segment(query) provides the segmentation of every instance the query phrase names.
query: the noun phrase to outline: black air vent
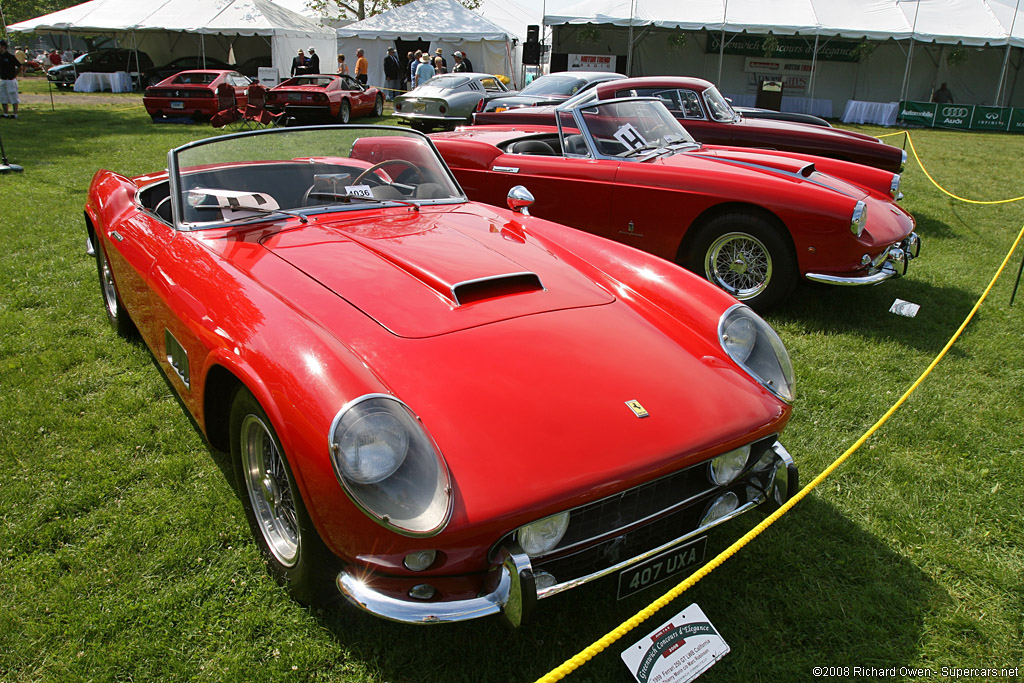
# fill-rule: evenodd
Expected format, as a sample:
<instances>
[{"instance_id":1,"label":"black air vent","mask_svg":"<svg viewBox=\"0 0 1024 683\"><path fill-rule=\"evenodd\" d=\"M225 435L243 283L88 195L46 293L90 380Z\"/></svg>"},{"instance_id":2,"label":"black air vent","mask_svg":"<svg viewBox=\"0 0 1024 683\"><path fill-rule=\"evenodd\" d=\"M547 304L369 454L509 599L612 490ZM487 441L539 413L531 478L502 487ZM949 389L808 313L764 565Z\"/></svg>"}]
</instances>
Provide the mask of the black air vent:
<instances>
[{"instance_id":1,"label":"black air vent","mask_svg":"<svg viewBox=\"0 0 1024 683\"><path fill-rule=\"evenodd\" d=\"M457 305L461 306L479 301L528 292L545 290L537 274L528 272L508 274L472 280L456 284L452 288L452 295Z\"/></svg>"}]
</instances>

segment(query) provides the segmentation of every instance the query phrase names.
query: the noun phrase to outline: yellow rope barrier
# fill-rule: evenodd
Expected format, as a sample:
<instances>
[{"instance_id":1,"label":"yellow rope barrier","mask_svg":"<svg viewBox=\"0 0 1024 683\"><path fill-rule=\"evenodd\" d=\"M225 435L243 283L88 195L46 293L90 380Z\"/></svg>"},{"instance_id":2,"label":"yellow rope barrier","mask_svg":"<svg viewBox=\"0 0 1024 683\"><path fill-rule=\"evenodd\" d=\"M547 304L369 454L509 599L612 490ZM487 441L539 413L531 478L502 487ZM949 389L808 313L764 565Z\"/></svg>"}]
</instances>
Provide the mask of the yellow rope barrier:
<instances>
[{"instance_id":1,"label":"yellow rope barrier","mask_svg":"<svg viewBox=\"0 0 1024 683\"><path fill-rule=\"evenodd\" d=\"M536 683L553 683L560 680L593 658L678 597L723 563L774 523L819 485L881 428L909 398L930 374L962 334L984 302L1024 237L1024 225L999 268L982 294L961 325L939 353L907 391L851 446L823 471L782 506L706 564L635 615L618 626L600 639L537 680ZM931 182L944 193L960 201L977 204L994 204L1007 203L1024 199L1020 197L1014 199L993 201L977 201L961 198L943 189L928 173L921 161L907 131L902 131L906 136L916 160Z\"/></svg>"},{"instance_id":2,"label":"yellow rope barrier","mask_svg":"<svg viewBox=\"0 0 1024 683\"><path fill-rule=\"evenodd\" d=\"M967 203L981 205L990 205L1008 203L1024 200L1024 195L1010 199L985 201L966 199L950 192L941 186L929 173L922 162L918 154L911 137L909 131L898 131L900 132L885 134L877 137L881 138L904 134L914 156L921 169L930 182L938 189L945 194L957 200Z\"/></svg>"}]
</instances>

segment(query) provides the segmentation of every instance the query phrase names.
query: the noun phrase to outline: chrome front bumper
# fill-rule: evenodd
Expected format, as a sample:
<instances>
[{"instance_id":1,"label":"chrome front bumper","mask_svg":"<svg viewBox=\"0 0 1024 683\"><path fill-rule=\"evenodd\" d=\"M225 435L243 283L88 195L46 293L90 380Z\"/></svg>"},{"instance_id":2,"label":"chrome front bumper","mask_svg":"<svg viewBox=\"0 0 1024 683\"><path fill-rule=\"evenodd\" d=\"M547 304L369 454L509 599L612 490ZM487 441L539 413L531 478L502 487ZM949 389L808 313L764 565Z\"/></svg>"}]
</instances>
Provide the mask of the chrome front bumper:
<instances>
[{"instance_id":1,"label":"chrome front bumper","mask_svg":"<svg viewBox=\"0 0 1024 683\"><path fill-rule=\"evenodd\" d=\"M866 275L858 276L847 276L816 273L808 273L804 276L810 281L841 286L856 286L875 285L890 279L900 277L906 273L910 261L914 260L920 253L921 241L916 232L912 232L904 240L897 244L892 245L869 263L869 270Z\"/></svg>"},{"instance_id":2,"label":"chrome front bumper","mask_svg":"<svg viewBox=\"0 0 1024 683\"><path fill-rule=\"evenodd\" d=\"M786 502L798 489L798 470L788 451L777 440L771 447L775 455L774 468L768 488L756 497L727 515L648 551L582 577L537 590L532 563L524 551L513 543L501 546L491 569L486 576L484 589L477 598L431 602L408 597L401 599L377 590L348 569L342 570L337 577L337 586L346 599L367 612L389 620L412 624L428 624L458 622L502 613L512 626L518 627L528 618L538 600L620 571L648 559L706 533L711 529L764 504L767 511L773 511ZM421 579L409 578L410 585L429 582L429 576ZM785 476L778 476L779 469L785 470Z\"/></svg>"}]
</instances>

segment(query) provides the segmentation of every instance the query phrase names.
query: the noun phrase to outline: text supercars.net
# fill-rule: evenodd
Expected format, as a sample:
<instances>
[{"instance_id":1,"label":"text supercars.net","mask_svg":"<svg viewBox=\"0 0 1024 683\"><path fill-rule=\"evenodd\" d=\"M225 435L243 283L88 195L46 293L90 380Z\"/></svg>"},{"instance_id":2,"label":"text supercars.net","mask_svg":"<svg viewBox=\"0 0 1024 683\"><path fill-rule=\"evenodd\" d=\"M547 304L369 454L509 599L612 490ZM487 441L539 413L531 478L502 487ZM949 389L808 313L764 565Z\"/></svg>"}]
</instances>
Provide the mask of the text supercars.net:
<instances>
[{"instance_id":1,"label":"text supercars.net","mask_svg":"<svg viewBox=\"0 0 1024 683\"><path fill-rule=\"evenodd\" d=\"M843 678L858 677L879 678L892 677L890 678L934 677L959 679L970 678L990 678L994 677L1010 679L1020 678L1020 667L951 667L943 666L938 668L918 667L874 667L852 666L832 666L828 667L812 667L812 676L823 678Z\"/></svg>"}]
</instances>

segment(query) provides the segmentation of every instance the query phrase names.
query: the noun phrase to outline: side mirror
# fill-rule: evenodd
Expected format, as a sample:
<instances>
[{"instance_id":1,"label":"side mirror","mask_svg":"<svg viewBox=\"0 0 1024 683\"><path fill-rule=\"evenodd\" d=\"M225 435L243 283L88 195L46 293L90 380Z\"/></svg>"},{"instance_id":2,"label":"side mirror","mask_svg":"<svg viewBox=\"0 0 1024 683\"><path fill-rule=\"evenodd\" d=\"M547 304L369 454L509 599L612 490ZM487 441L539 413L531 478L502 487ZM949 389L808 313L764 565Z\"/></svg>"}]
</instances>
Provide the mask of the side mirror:
<instances>
[{"instance_id":1,"label":"side mirror","mask_svg":"<svg viewBox=\"0 0 1024 683\"><path fill-rule=\"evenodd\" d=\"M517 185L510 189L507 198L507 205L513 211L529 216L529 208L536 201L531 192L521 185Z\"/></svg>"}]
</instances>

